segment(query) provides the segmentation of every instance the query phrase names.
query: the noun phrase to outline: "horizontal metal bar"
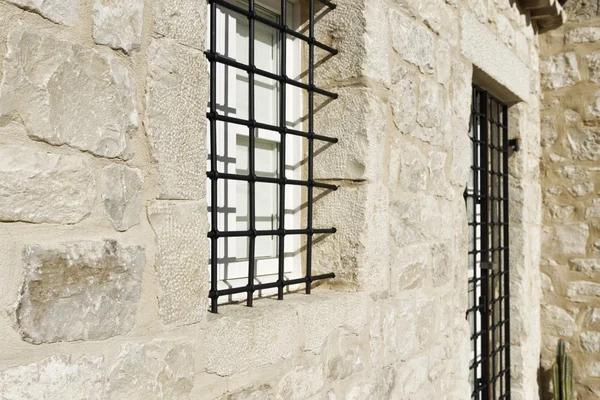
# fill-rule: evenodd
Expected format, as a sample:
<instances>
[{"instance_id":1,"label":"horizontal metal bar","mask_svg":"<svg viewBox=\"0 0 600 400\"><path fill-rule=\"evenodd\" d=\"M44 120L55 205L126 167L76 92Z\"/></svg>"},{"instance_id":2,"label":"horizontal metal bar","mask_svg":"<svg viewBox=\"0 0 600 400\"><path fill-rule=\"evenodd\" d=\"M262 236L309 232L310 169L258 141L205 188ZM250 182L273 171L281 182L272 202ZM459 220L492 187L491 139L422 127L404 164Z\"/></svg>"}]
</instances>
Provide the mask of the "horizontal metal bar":
<instances>
[{"instance_id":1,"label":"horizontal metal bar","mask_svg":"<svg viewBox=\"0 0 600 400\"><path fill-rule=\"evenodd\" d=\"M324 229L305 229L279 230L258 230L252 231L248 230L244 231L220 231L210 230L207 236L210 238L244 237L273 236L303 235L324 234L333 234L337 232L336 228L328 228Z\"/></svg>"},{"instance_id":2,"label":"horizontal metal bar","mask_svg":"<svg viewBox=\"0 0 600 400\"><path fill-rule=\"evenodd\" d=\"M207 177L211 179L221 179L241 181L281 184L297 186L314 187L336 191L339 187L335 185L322 183L314 181L291 180L289 179L268 177L243 175L210 171L207 173Z\"/></svg>"},{"instance_id":3,"label":"horizontal metal bar","mask_svg":"<svg viewBox=\"0 0 600 400\"><path fill-rule=\"evenodd\" d=\"M216 297L230 295L247 292L254 292L260 290L262 290L279 287L281 282L276 281L274 282L253 285L251 286L248 285L235 288L230 288L216 291ZM334 273L328 273L330 274L317 275L310 277L305 277L296 279L288 280L283 281L283 286L288 286L297 284L308 283L319 280L336 278Z\"/></svg>"},{"instance_id":4,"label":"horizontal metal bar","mask_svg":"<svg viewBox=\"0 0 600 400\"><path fill-rule=\"evenodd\" d=\"M333 55L338 55L338 50L331 47L293 30L288 27L275 22L261 16L256 13L237 6L224 0L208 0L209 3L213 3L240 14L271 27L297 38L322 49ZM324 4L332 8L336 7L328 1L318 0Z\"/></svg>"},{"instance_id":5,"label":"horizontal metal bar","mask_svg":"<svg viewBox=\"0 0 600 400\"><path fill-rule=\"evenodd\" d=\"M278 126L255 122L234 117L221 115L222 114L208 112L206 117L210 120L213 120L240 125L248 127L252 127L281 133L310 138L331 143L337 143L339 139L302 131L287 128L283 129Z\"/></svg>"},{"instance_id":6,"label":"horizontal metal bar","mask_svg":"<svg viewBox=\"0 0 600 400\"><path fill-rule=\"evenodd\" d=\"M297 81L286 76L276 74L257 68L253 65L249 65L241 63L229 57L227 57L215 52L205 51L205 54L209 61L214 61L223 64L258 75L280 82L288 84L305 90L314 92L334 99L338 99L338 94L317 87L313 85L312 86L299 81Z\"/></svg>"},{"instance_id":7,"label":"horizontal metal bar","mask_svg":"<svg viewBox=\"0 0 600 400\"><path fill-rule=\"evenodd\" d=\"M321 3L327 6L331 9L333 10L334 9L337 7L337 4L330 2L332 1L324 0L317 0Z\"/></svg>"}]
</instances>

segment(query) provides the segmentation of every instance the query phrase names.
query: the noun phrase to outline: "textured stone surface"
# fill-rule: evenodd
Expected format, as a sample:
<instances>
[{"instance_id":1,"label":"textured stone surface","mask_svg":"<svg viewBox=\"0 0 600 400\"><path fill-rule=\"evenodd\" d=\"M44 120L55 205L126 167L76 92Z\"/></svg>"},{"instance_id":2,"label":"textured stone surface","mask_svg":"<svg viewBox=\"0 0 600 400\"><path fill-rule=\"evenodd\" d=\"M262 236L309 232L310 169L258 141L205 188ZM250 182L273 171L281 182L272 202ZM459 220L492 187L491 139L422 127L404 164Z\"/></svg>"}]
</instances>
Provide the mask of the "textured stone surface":
<instances>
[{"instance_id":1,"label":"textured stone surface","mask_svg":"<svg viewBox=\"0 0 600 400\"><path fill-rule=\"evenodd\" d=\"M572 159L581 160L590 160L595 161L600 159L600 129L596 128L589 128L585 127L583 128L575 128L567 130L566 145L567 150Z\"/></svg>"},{"instance_id":2,"label":"textured stone surface","mask_svg":"<svg viewBox=\"0 0 600 400\"><path fill-rule=\"evenodd\" d=\"M550 305L544 305L542 308L542 319L544 322L544 333L556 336L569 337L575 333L577 329L577 325L574 319L564 310L556 306Z\"/></svg>"},{"instance_id":3,"label":"textured stone surface","mask_svg":"<svg viewBox=\"0 0 600 400\"><path fill-rule=\"evenodd\" d=\"M571 267L574 271L582 272L591 277L600 271L600 259L570 259L569 263Z\"/></svg>"},{"instance_id":4,"label":"textured stone surface","mask_svg":"<svg viewBox=\"0 0 600 400\"><path fill-rule=\"evenodd\" d=\"M568 31L565 35L565 39L566 43L570 44L574 44L591 42L595 42L600 40L600 28L596 27L579 27Z\"/></svg>"},{"instance_id":5,"label":"textured stone surface","mask_svg":"<svg viewBox=\"0 0 600 400\"><path fill-rule=\"evenodd\" d=\"M425 73L433 73L435 64L434 59L434 49L433 34L425 27L417 24L409 18L397 11L394 10L390 12L390 22L392 37L392 45L395 51L403 58L407 61L419 67L420 70ZM408 41L407 38L413 38Z\"/></svg>"},{"instance_id":6,"label":"textured stone surface","mask_svg":"<svg viewBox=\"0 0 600 400\"><path fill-rule=\"evenodd\" d=\"M407 68L401 65L395 65L392 75L392 83L390 103L396 127L403 133L409 133L414 127L416 120L418 101L417 93L418 87L418 76Z\"/></svg>"},{"instance_id":7,"label":"textured stone surface","mask_svg":"<svg viewBox=\"0 0 600 400\"><path fill-rule=\"evenodd\" d=\"M208 229L206 206L204 201L195 202L189 201L156 201L150 203L148 207L148 218L155 233L158 249L155 265L161 290L159 298L160 313L164 322L168 324L184 325L195 323L201 320L205 314L208 306L208 261L205 257L209 254L206 236Z\"/></svg>"},{"instance_id":8,"label":"textured stone surface","mask_svg":"<svg viewBox=\"0 0 600 400\"><path fill-rule=\"evenodd\" d=\"M582 346L586 352L593 353L600 353L600 332L595 332L589 331L587 332L582 332L580 337Z\"/></svg>"},{"instance_id":9,"label":"textured stone surface","mask_svg":"<svg viewBox=\"0 0 600 400\"><path fill-rule=\"evenodd\" d=\"M567 293L567 297L572 300L576 302L586 302L588 298L593 297L600 297L600 284L591 282L581 281L577 281L569 283Z\"/></svg>"},{"instance_id":10,"label":"textured stone surface","mask_svg":"<svg viewBox=\"0 0 600 400\"><path fill-rule=\"evenodd\" d=\"M138 123L134 88L131 73L116 56L102 54L93 49L59 40L53 36L22 28L18 28L9 34L7 55L4 61L4 76L0 90L0 115L16 112L22 117L31 137L55 145L65 145L101 156L127 158L131 156L130 136L136 129Z\"/></svg>"},{"instance_id":11,"label":"textured stone surface","mask_svg":"<svg viewBox=\"0 0 600 400\"><path fill-rule=\"evenodd\" d=\"M27 245L23 252L25 267L25 278L16 312L18 330L24 339L36 344L63 341L86 340L102 340L113 336L127 333L134 326L140 290L142 275L145 264L144 248L137 246L125 246L111 240L100 242L74 242L57 245Z\"/></svg>"},{"instance_id":12,"label":"textured stone surface","mask_svg":"<svg viewBox=\"0 0 600 400\"><path fill-rule=\"evenodd\" d=\"M548 247L562 254L580 254L585 255L587 241L589 234L589 229L587 225L582 223L548 227L544 227L544 241Z\"/></svg>"},{"instance_id":13,"label":"textured stone surface","mask_svg":"<svg viewBox=\"0 0 600 400\"><path fill-rule=\"evenodd\" d=\"M168 1L158 0L152 0L152 8L156 33L190 47L200 50L204 50L206 23L206 7L194 0L172 0Z\"/></svg>"},{"instance_id":14,"label":"textured stone surface","mask_svg":"<svg viewBox=\"0 0 600 400\"><path fill-rule=\"evenodd\" d=\"M409 192L421 192L426 190L428 181L428 171L427 160L419 148L407 142L400 144L398 149L393 156L397 155L399 159L399 173L394 171L390 171L390 176L398 176L398 183L400 188ZM396 164L392 159L390 163L390 169Z\"/></svg>"},{"instance_id":15,"label":"textured stone surface","mask_svg":"<svg viewBox=\"0 0 600 400\"><path fill-rule=\"evenodd\" d=\"M114 228L119 231L125 231L140 222L141 204L141 193L143 186L143 177L140 170L117 164L112 164L103 169L100 181L100 185L105 211Z\"/></svg>"},{"instance_id":16,"label":"textured stone surface","mask_svg":"<svg viewBox=\"0 0 600 400\"><path fill-rule=\"evenodd\" d=\"M325 379L322 368L318 366L308 368L300 366L298 366L284 376L279 383L277 398L279 399L300 400L309 399L319 394L325 382Z\"/></svg>"},{"instance_id":17,"label":"textured stone surface","mask_svg":"<svg viewBox=\"0 0 600 400\"><path fill-rule=\"evenodd\" d=\"M69 26L75 25L77 23L80 4L79 0L5 0L9 3L14 4L27 10L30 10L52 21Z\"/></svg>"},{"instance_id":18,"label":"textured stone surface","mask_svg":"<svg viewBox=\"0 0 600 400\"><path fill-rule=\"evenodd\" d=\"M600 83L600 52L596 52L589 54L586 58L588 64L590 80L595 83Z\"/></svg>"},{"instance_id":19,"label":"textured stone surface","mask_svg":"<svg viewBox=\"0 0 600 400\"><path fill-rule=\"evenodd\" d=\"M146 344L125 343L121 346L121 350L116 362L109 374L107 392L107 398L113 400L127 399L136 400L159 399L190 399L189 395L193 386L194 370L194 346L192 342L158 339Z\"/></svg>"},{"instance_id":20,"label":"textured stone surface","mask_svg":"<svg viewBox=\"0 0 600 400\"><path fill-rule=\"evenodd\" d=\"M542 75L542 88L551 90L574 85L574 84L582 80L578 67L577 57L575 53L569 52L571 53L563 53L542 61L540 65L540 71Z\"/></svg>"},{"instance_id":21,"label":"textured stone surface","mask_svg":"<svg viewBox=\"0 0 600 400\"><path fill-rule=\"evenodd\" d=\"M0 397L4 400L41 400L72 399L104 400L104 377L103 358L95 356L84 356L77 358L67 355L54 355L36 363L11 368L0 372Z\"/></svg>"},{"instance_id":22,"label":"textured stone surface","mask_svg":"<svg viewBox=\"0 0 600 400\"><path fill-rule=\"evenodd\" d=\"M15 146L1 146L0 151L0 221L21 221L39 223L76 223L88 216L95 202L96 191L94 179L88 164L80 157L43 152Z\"/></svg>"},{"instance_id":23,"label":"textured stone surface","mask_svg":"<svg viewBox=\"0 0 600 400\"><path fill-rule=\"evenodd\" d=\"M162 39L154 39L150 45L148 53L147 105L145 123L155 159L158 165L160 189L159 199L178 199L195 200L203 198L204 193L205 173L202 167L206 159L205 139L206 119L204 110L207 103L208 85L207 69L205 65L205 56L199 51L177 44L174 40Z\"/></svg>"},{"instance_id":24,"label":"textured stone surface","mask_svg":"<svg viewBox=\"0 0 600 400\"><path fill-rule=\"evenodd\" d=\"M299 314L288 304L280 304L267 308L256 307L251 309L229 310L217 319L211 322L206 333L205 348L210 349L207 353L206 360L207 371L222 376L227 376L253 369L297 356L300 350L299 329ZM227 346L222 345L227 342Z\"/></svg>"},{"instance_id":25,"label":"textured stone surface","mask_svg":"<svg viewBox=\"0 0 600 400\"><path fill-rule=\"evenodd\" d=\"M94 22L93 31L93 36L96 43L110 46L112 48L121 49L129 53L135 50L138 50L141 44L141 40L144 4L144 0L95 0L93 8L93 18Z\"/></svg>"}]
</instances>

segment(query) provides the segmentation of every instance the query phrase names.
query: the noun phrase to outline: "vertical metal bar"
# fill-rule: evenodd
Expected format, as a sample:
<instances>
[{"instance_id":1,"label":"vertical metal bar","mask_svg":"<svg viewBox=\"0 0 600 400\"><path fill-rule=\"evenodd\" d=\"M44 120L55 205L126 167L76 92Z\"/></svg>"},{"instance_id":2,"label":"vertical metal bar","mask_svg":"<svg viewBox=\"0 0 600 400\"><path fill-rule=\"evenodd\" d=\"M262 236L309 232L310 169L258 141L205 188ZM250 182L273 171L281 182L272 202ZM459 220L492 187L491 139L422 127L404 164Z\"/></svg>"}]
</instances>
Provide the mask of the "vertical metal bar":
<instances>
[{"instance_id":1,"label":"vertical metal bar","mask_svg":"<svg viewBox=\"0 0 600 400\"><path fill-rule=\"evenodd\" d=\"M285 204L286 198L285 193L286 187L285 183L286 175L286 136L285 132L286 124L286 81L285 79L279 83L280 87L280 108L279 121L281 130L280 133L279 162L280 178L284 180L279 185L279 228L280 232L278 245L279 250L278 259L278 299L282 301L284 290L284 272L285 250ZM285 30L280 30L280 75L287 79L287 35ZM286 26L287 22L287 0L281 0L281 25Z\"/></svg>"},{"instance_id":2,"label":"vertical metal bar","mask_svg":"<svg viewBox=\"0 0 600 400\"><path fill-rule=\"evenodd\" d=\"M477 210L479 191L478 179L479 179L478 163L479 155L479 116L477 110L478 90L473 86L472 97L472 130L473 160L472 164L473 178L472 210L473 214L473 305L475 308L479 301L477 297L478 292L477 287L478 282L477 273L478 266L477 263L477 231L478 225ZM477 361L478 357L477 343L479 339L477 327L477 311L471 311L473 318L473 327L474 341L473 345L474 359L473 377L474 387L474 393L479 400L479 382Z\"/></svg>"},{"instance_id":3,"label":"vertical metal bar","mask_svg":"<svg viewBox=\"0 0 600 400\"><path fill-rule=\"evenodd\" d=\"M496 206L495 200L497 196L494 179L496 179L495 172L496 153L495 152L495 129L497 129L493 115L494 113L494 99L490 98L486 111L487 118L486 123L489 127L490 131L488 136L489 140L488 148L490 157L489 164L492 174L490 174L488 179L490 199L488 203L490 207L490 219L491 243L489 247L489 252L491 253L489 275L490 285L488 290L491 301L491 380L492 399L496 399L496 355L495 351L496 343L496 332L495 328L496 320L495 310L496 306L495 285L495 270L494 272L495 252Z\"/></svg>"},{"instance_id":4,"label":"vertical metal bar","mask_svg":"<svg viewBox=\"0 0 600 400\"><path fill-rule=\"evenodd\" d=\"M307 281L306 284L306 293L310 294L311 290L312 274L312 253L313 235L312 231L313 227L313 202L314 164L313 157L314 159L314 66L315 48L314 43L315 39L314 34L314 27L315 23L314 14L314 0L309 0L309 49L308 72L309 87L308 94L308 130L309 134L308 143L308 179L309 183L308 187L307 228L309 232L307 235L307 251L306 274Z\"/></svg>"},{"instance_id":5,"label":"vertical metal bar","mask_svg":"<svg viewBox=\"0 0 600 400\"><path fill-rule=\"evenodd\" d=\"M482 346L482 376L486 383L485 391L482 392L482 400L488 400L490 391L489 384L490 379L489 362L489 323L489 273L487 267L489 264L489 212L488 208L489 192L488 137L488 111L487 107L488 103L487 92L482 91L480 101L480 110L483 110L483 122L481 125L481 140L480 147L481 151L480 155L481 159L481 191L480 195L481 203L481 265L486 268L481 268L481 294L480 304L482 335L481 334Z\"/></svg>"},{"instance_id":6,"label":"vertical metal bar","mask_svg":"<svg viewBox=\"0 0 600 400\"><path fill-rule=\"evenodd\" d=\"M510 399L511 395L510 388L510 308L509 263L509 185L508 162L508 116L507 107L503 105L503 116L502 120L503 128L503 146L504 151L503 156L503 208L505 226L504 224L504 291L503 295L505 296L504 303L505 334L504 338L505 352L505 374L506 398Z\"/></svg>"},{"instance_id":7,"label":"vertical metal bar","mask_svg":"<svg viewBox=\"0 0 600 400\"><path fill-rule=\"evenodd\" d=\"M253 302L255 267L256 222L255 213L255 179L256 175L255 168L255 126L256 122L255 117L255 76L254 72L255 66L255 45L254 41L255 35L255 21L254 0L248 0L250 16L249 17L249 62L250 70L248 73L248 91L249 95L248 102L249 134L249 173L250 179L248 183L249 187L249 230L251 234L249 238L249 248L247 299L247 306L252 308Z\"/></svg>"},{"instance_id":8,"label":"vertical metal bar","mask_svg":"<svg viewBox=\"0 0 600 400\"><path fill-rule=\"evenodd\" d=\"M502 327L500 324L503 322L502 308L503 302L502 298L503 294L502 289L502 247L502 233L504 228L502 214L503 199L502 188L503 179L502 172L503 153L502 152L502 116L501 112L503 105L498 101L496 101L496 113L495 117L496 125L495 149L496 155L496 205L496 231L494 236L496 244L495 246L496 262L498 266L497 279L498 291L497 300L494 313L497 314L498 325L497 330L497 336L494 345L495 351L498 356L498 368L499 373L498 380L498 389L500 397L504 396L503 383L503 362L502 358L503 354Z\"/></svg>"},{"instance_id":9,"label":"vertical metal bar","mask_svg":"<svg viewBox=\"0 0 600 400\"><path fill-rule=\"evenodd\" d=\"M215 233L211 238L211 287L209 295L211 299L211 312L218 313L218 300L217 287L218 273L217 269L218 251L218 235L216 235L218 228L218 216L217 212L218 206L218 180L216 176L212 175L211 180L211 230ZM211 155L210 159L211 171L214 175L217 171L217 121L213 117L210 121L210 149ZM216 89L216 62L214 59L210 61L210 93L209 112L215 115L217 103ZM215 54L217 50L216 45L217 29L216 25L217 7L215 3L211 1L210 8L210 53Z\"/></svg>"}]
</instances>

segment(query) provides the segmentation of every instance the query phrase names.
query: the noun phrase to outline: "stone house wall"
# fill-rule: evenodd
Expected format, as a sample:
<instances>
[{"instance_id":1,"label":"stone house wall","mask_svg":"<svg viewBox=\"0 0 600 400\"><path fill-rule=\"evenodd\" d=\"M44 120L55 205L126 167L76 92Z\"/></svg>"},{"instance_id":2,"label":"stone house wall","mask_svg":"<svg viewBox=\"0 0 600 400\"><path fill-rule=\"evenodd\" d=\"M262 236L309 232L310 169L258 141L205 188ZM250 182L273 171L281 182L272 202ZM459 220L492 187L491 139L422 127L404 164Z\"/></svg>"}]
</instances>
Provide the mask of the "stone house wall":
<instances>
[{"instance_id":1,"label":"stone house wall","mask_svg":"<svg viewBox=\"0 0 600 400\"><path fill-rule=\"evenodd\" d=\"M598 193L600 182L600 150L598 146L600 134L600 15L597 1L576 1L569 5L570 21L560 29L546 35L541 46L542 87L544 92L542 119L542 157L541 161L544 213L543 255L541 264L543 293L542 319L543 335L542 365L544 372L544 391L548 390L549 380L548 371L552 364L558 338L565 339L574 359L574 374L577 391L581 399L597 399L600 395L600 324L598 324L600 287L600 200Z\"/></svg>"},{"instance_id":2,"label":"stone house wall","mask_svg":"<svg viewBox=\"0 0 600 400\"><path fill-rule=\"evenodd\" d=\"M317 67L317 83L341 94L337 101L319 105L315 128L341 140L337 145L315 151L316 177L340 185L338 192L322 194L315 206L316 225L337 227L339 233L320 239L314 249L315 271L336 272L337 278L316 288L311 296L289 295L282 301L260 299L252 309L236 305L222 307L219 315L208 314L208 225L205 196L205 109L208 77L204 49L206 7L202 1L0 0L0 338L0 398L176 399L371 399L469 398L469 330L465 317L467 306L467 229L463 194L471 162L468 127L473 79L510 104L511 137L521 137L522 150L511 157L511 283L513 399L536 399L540 341L540 279L538 270L541 223L538 40L528 14L512 0L338 0L338 9L321 17L317 25L320 39L339 48L341 53Z\"/></svg>"}]
</instances>

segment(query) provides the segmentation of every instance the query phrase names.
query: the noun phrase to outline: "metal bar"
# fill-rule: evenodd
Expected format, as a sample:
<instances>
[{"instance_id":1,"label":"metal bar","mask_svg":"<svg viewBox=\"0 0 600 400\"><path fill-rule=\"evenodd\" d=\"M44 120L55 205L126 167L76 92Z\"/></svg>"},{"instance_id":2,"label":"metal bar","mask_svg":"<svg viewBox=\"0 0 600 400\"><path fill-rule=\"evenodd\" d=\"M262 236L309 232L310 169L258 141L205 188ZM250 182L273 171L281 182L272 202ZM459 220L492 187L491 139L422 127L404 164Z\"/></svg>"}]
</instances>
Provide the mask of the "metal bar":
<instances>
[{"instance_id":1,"label":"metal bar","mask_svg":"<svg viewBox=\"0 0 600 400\"><path fill-rule=\"evenodd\" d=\"M220 179L224 179L249 182L251 181L263 183L284 184L289 185L310 187L309 186L336 191L339 186L319 182L315 182L278 178L257 176L243 175L230 173L212 172L207 172L207 176L210 178L217 177Z\"/></svg>"},{"instance_id":2,"label":"metal bar","mask_svg":"<svg viewBox=\"0 0 600 400\"><path fill-rule=\"evenodd\" d=\"M236 294L246 292L251 289L247 286L242 286L235 288L230 288L217 291L219 297L223 296ZM257 284L252 286L254 291L267 289L274 288L278 287L279 283L277 282L270 282L272 283ZM284 286L288 286L297 284L308 283L308 277L298 278L299 279L288 280L284 281ZM336 278L334 273L328 273L330 274L316 275L311 277L311 281L315 281L319 280Z\"/></svg>"},{"instance_id":3,"label":"metal bar","mask_svg":"<svg viewBox=\"0 0 600 400\"><path fill-rule=\"evenodd\" d=\"M288 229L283 231L277 230L258 230L250 231L252 230L236 231L217 231L211 230L206 237L213 238L215 237L220 238L240 237L263 236L288 235L298 235L331 234L336 233L336 228L324 228L320 229Z\"/></svg>"},{"instance_id":4,"label":"metal bar","mask_svg":"<svg viewBox=\"0 0 600 400\"><path fill-rule=\"evenodd\" d=\"M333 55L338 55L338 50L317 41L312 37L308 37L285 26L258 15L250 13L249 11L235 5L225 0L208 0L209 3L213 3L237 13L256 20L261 23L295 37L307 43L311 43ZM310 17L314 19L314 13ZM318 0L322 2L324 0Z\"/></svg>"},{"instance_id":5,"label":"metal bar","mask_svg":"<svg viewBox=\"0 0 600 400\"><path fill-rule=\"evenodd\" d=\"M257 128L281 133L282 131L280 126L271 125L258 122L253 123L247 120L219 114L217 112L213 113L208 112L206 117L210 120L213 120L245 126L253 125ZM330 137L302 131L286 128L283 131L284 134L289 134L309 138L311 137L317 140L333 143L338 143L338 139Z\"/></svg>"},{"instance_id":6,"label":"metal bar","mask_svg":"<svg viewBox=\"0 0 600 400\"><path fill-rule=\"evenodd\" d=\"M307 234L306 261L306 276L308 280L306 284L306 294L311 294L312 256L313 234L312 235L313 225L313 187L309 185L308 190L307 219L307 228L311 233ZM314 59L315 55L314 24L314 0L309 0L309 35L310 39L309 43L308 76L309 86L314 89ZM314 181L314 139L308 137L308 181ZM308 90L308 132L314 132L314 90Z\"/></svg>"},{"instance_id":7,"label":"metal bar","mask_svg":"<svg viewBox=\"0 0 600 400\"><path fill-rule=\"evenodd\" d=\"M279 230L285 233L285 210L286 188L286 135L282 133L280 137L279 156L279 173L281 180L279 184ZM285 250L285 234L278 235L279 244L278 248L279 252L278 257L278 300L283 300L284 288L284 272ZM280 82L280 110L279 120L281 132L285 132L287 117L286 110L286 82ZM280 72L282 76L286 76L287 70L287 37L286 33L283 29L280 33ZM287 27L287 0L281 0L281 24Z\"/></svg>"},{"instance_id":8,"label":"metal bar","mask_svg":"<svg viewBox=\"0 0 600 400\"><path fill-rule=\"evenodd\" d=\"M507 347L504 353L505 357L505 374L506 398L510 399L510 347L510 281L509 277L510 273L509 262L509 224L503 228L504 239L503 237L504 245L504 294L505 298L504 303L504 314L505 326L504 341ZM503 180L503 216L506 222L509 223L509 189L508 172L509 168L508 163L508 151L503 152L503 172L505 176ZM508 150L508 112L507 107L503 105L503 149Z\"/></svg>"},{"instance_id":9,"label":"metal bar","mask_svg":"<svg viewBox=\"0 0 600 400\"><path fill-rule=\"evenodd\" d=\"M211 312L218 313L218 308L217 304L218 300L217 285L218 273L217 269L218 239L219 238L215 237L211 239L211 288L209 292L209 296L211 300ZM211 229L216 231L218 228L218 217L217 213L218 203L218 182L216 176L211 182ZM210 158L211 171L217 172L217 143L216 120L210 120L210 142L211 160ZM209 104L210 112L216 112L217 101L216 90L216 61L210 61L210 100ZM216 4L211 3L210 8L210 51L216 51L216 13L217 9Z\"/></svg>"},{"instance_id":10,"label":"metal bar","mask_svg":"<svg viewBox=\"0 0 600 400\"><path fill-rule=\"evenodd\" d=\"M253 17L248 17L249 21L249 64L251 69L248 73L248 116L250 121L255 121L255 43L255 21ZM255 273L255 258L256 236L252 234L249 239L248 276L247 306L252 308L253 302L253 289ZM249 188L249 232L256 232L256 181L253 179L248 182ZM255 126L248 126L249 130L249 153L248 166L249 174L252 178L256 176L255 169ZM255 17L254 0L248 1L250 15Z\"/></svg>"}]
</instances>

